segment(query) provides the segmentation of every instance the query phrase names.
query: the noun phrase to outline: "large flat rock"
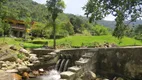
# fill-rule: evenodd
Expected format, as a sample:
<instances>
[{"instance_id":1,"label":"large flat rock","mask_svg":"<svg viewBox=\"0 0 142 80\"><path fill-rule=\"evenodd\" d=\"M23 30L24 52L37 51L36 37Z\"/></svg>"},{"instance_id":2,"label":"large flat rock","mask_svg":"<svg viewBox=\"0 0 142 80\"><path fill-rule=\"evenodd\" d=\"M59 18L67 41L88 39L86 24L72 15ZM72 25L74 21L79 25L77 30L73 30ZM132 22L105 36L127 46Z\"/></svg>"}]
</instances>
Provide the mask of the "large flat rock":
<instances>
[{"instance_id":1,"label":"large flat rock","mask_svg":"<svg viewBox=\"0 0 142 80\"><path fill-rule=\"evenodd\" d=\"M11 73L0 72L0 80L14 80L14 79Z\"/></svg>"},{"instance_id":2,"label":"large flat rock","mask_svg":"<svg viewBox=\"0 0 142 80\"><path fill-rule=\"evenodd\" d=\"M72 66L74 67L69 67L68 70L73 72L77 72L82 68L80 68L76 66Z\"/></svg>"},{"instance_id":3,"label":"large flat rock","mask_svg":"<svg viewBox=\"0 0 142 80\"><path fill-rule=\"evenodd\" d=\"M70 80L74 80L75 73L70 71L65 71L67 72L62 72L61 74L61 78L64 79Z\"/></svg>"}]
</instances>

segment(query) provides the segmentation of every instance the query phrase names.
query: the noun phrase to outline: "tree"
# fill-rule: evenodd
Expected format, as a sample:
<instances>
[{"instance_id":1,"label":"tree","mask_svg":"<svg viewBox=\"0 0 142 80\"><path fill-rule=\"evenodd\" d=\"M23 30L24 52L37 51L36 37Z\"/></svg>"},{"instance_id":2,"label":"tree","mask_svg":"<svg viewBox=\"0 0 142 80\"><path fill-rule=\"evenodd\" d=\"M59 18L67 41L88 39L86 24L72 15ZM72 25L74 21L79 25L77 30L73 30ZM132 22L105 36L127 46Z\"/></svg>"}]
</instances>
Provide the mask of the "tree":
<instances>
[{"instance_id":1,"label":"tree","mask_svg":"<svg viewBox=\"0 0 142 80\"><path fill-rule=\"evenodd\" d=\"M54 45L53 46L55 50L56 48L56 22L55 22L57 18L59 13L62 13L64 8L65 8L65 5L63 0L48 0L46 1L46 5L48 9L48 10L50 13L51 14L47 16L48 20L50 15L51 16L53 28L53 35L54 41Z\"/></svg>"},{"instance_id":2,"label":"tree","mask_svg":"<svg viewBox=\"0 0 142 80\"><path fill-rule=\"evenodd\" d=\"M124 35L122 34L124 33L126 28L124 28L128 26L124 24L125 19L126 20L130 20L130 22L128 24L131 22L135 21L138 18L142 17L142 1L140 0L89 0L87 4L85 5L83 9L85 9L85 13L86 11L85 16L86 14L88 18L89 16L89 21L91 22L95 20L100 20L107 16L107 15L111 14L116 17L115 22L116 20L116 28L113 33L113 37L114 36L120 39L123 38Z\"/></svg>"},{"instance_id":3,"label":"tree","mask_svg":"<svg viewBox=\"0 0 142 80\"><path fill-rule=\"evenodd\" d=\"M26 41L28 35L30 32L32 24L32 20L31 19L30 14L27 14L27 17L24 22L25 22L25 34L24 37Z\"/></svg>"},{"instance_id":4,"label":"tree","mask_svg":"<svg viewBox=\"0 0 142 80\"><path fill-rule=\"evenodd\" d=\"M92 34L95 35L99 36L102 35L108 35L110 33L108 28L101 25L95 25L92 29Z\"/></svg>"},{"instance_id":5,"label":"tree","mask_svg":"<svg viewBox=\"0 0 142 80\"><path fill-rule=\"evenodd\" d=\"M142 25L138 25L135 30L135 38L142 41Z\"/></svg>"},{"instance_id":6,"label":"tree","mask_svg":"<svg viewBox=\"0 0 142 80\"><path fill-rule=\"evenodd\" d=\"M3 33L4 37L5 35L9 35L9 32L10 26L6 21L5 23L5 19L8 15L8 7L4 6L4 3L8 0L1 0L0 3L0 21L1 25L0 23L1 33L3 29Z\"/></svg>"}]
</instances>

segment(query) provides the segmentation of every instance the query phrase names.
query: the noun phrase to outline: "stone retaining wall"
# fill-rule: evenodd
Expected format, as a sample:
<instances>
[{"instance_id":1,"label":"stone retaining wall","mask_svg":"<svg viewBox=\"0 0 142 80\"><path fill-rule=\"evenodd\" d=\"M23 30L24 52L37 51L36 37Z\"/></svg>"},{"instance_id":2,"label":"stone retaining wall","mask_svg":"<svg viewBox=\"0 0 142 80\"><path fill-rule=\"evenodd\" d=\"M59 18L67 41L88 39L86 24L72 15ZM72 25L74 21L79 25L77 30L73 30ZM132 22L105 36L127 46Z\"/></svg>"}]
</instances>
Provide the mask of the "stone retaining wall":
<instances>
[{"instance_id":1,"label":"stone retaining wall","mask_svg":"<svg viewBox=\"0 0 142 80\"><path fill-rule=\"evenodd\" d=\"M116 76L125 78L126 79L139 79L141 80L142 78L142 47L125 47L121 48L102 48L98 50L98 52L94 58L94 61L96 61L96 63L92 65L94 66L96 70L94 72L101 75L104 75L110 78L112 77L112 78Z\"/></svg>"},{"instance_id":2,"label":"stone retaining wall","mask_svg":"<svg viewBox=\"0 0 142 80\"><path fill-rule=\"evenodd\" d=\"M68 68L68 71L64 72L61 73L61 78L64 80L77 80L77 78L83 74L88 71L92 71L97 74L103 77L105 77L111 79L115 77L123 77L124 79L125 80L130 79L134 79L141 80L142 78L142 47L123 47L119 48L107 48L89 49L91 48L85 49L75 49L61 50L55 53L65 55L71 55L72 60L75 60L73 61L74 65L73 66ZM41 54L39 53L41 56L42 54L41 52ZM67 56L66 58L68 58Z\"/></svg>"},{"instance_id":3,"label":"stone retaining wall","mask_svg":"<svg viewBox=\"0 0 142 80\"><path fill-rule=\"evenodd\" d=\"M102 76L103 77L107 78L111 80L115 77L121 77L125 80L129 79L140 80L142 79L142 47L123 47L119 48L107 48L91 49L87 50L86 54L90 54L91 52L91 56L88 56L82 55L81 59L83 59L87 60L82 62L81 60L76 61L75 64L77 66L70 67L69 66L68 71L64 72L61 73L61 77L64 79L71 80L77 80L78 76L79 77L86 72L91 70L92 71L98 75ZM66 75L68 74L73 74L71 75ZM72 77L74 74L74 78Z\"/></svg>"}]
</instances>

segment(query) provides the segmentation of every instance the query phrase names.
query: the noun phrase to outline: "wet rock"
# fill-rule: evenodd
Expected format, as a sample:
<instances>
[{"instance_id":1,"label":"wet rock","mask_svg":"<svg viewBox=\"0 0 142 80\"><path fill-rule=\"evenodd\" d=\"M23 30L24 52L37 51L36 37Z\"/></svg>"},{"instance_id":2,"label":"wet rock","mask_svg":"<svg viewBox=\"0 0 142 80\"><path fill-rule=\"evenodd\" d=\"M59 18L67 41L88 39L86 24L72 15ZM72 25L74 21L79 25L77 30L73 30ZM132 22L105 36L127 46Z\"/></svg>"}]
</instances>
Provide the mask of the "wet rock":
<instances>
[{"instance_id":1,"label":"wet rock","mask_svg":"<svg viewBox=\"0 0 142 80\"><path fill-rule=\"evenodd\" d=\"M115 80L125 80L123 78L119 77Z\"/></svg>"},{"instance_id":2,"label":"wet rock","mask_svg":"<svg viewBox=\"0 0 142 80\"><path fill-rule=\"evenodd\" d=\"M0 61L0 64L6 63L4 61Z\"/></svg>"},{"instance_id":3,"label":"wet rock","mask_svg":"<svg viewBox=\"0 0 142 80\"><path fill-rule=\"evenodd\" d=\"M46 55L42 56L45 57L43 58L49 60L53 58L53 56L51 55Z\"/></svg>"},{"instance_id":4,"label":"wet rock","mask_svg":"<svg viewBox=\"0 0 142 80\"><path fill-rule=\"evenodd\" d=\"M105 80L110 80L108 79L102 79Z\"/></svg>"},{"instance_id":5,"label":"wet rock","mask_svg":"<svg viewBox=\"0 0 142 80\"><path fill-rule=\"evenodd\" d=\"M34 75L31 71L29 74L29 78L35 78L37 76L35 75Z\"/></svg>"},{"instance_id":6,"label":"wet rock","mask_svg":"<svg viewBox=\"0 0 142 80\"><path fill-rule=\"evenodd\" d=\"M70 71L65 71L67 72L62 72L61 74L61 78L64 79L70 80L74 80L75 76L75 73Z\"/></svg>"},{"instance_id":7,"label":"wet rock","mask_svg":"<svg viewBox=\"0 0 142 80\"><path fill-rule=\"evenodd\" d=\"M68 70L74 72L78 72L81 68L75 66L73 67L69 67Z\"/></svg>"},{"instance_id":8,"label":"wet rock","mask_svg":"<svg viewBox=\"0 0 142 80\"><path fill-rule=\"evenodd\" d=\"M104 80L101 78L96 78L96 80Z\"/></svg>"},{"instance_id":9,"label":"wet rock","mask_svg":"<svg viewBox=\"0 0 142 80\"><path fill-rule=\"evenodd\" d=\"M28 78L29 80L29 74L27 72L23 72L22 77L27 80Z\"/></svg>"},{"instance_id":10,"label":"wet rock","mask_svg":"<svg viewBox=\"0 0 142 80\"><path fill-rule=\"evenodd\" d=\"M11 80L22 80L22 76L18 75L20 74L12 73L13 79Z\"/></svg>"},{"instance_id":11,"label":"wet rock","mask_svg":"<svg viewBox=\"0 0 142 80\"><path fill-rule=\"evenodd\" d=\"M14 78L12 74L11 73L1 72L0 73L0 80L14 80Z\"/></svg>"},{"instance_id":12,"label":"wet rock","mask_svg":"<svg viewBox=\"0 0 142 80\"><path fill-rule=\"evenodd\" d=\"M21 64L22 66L26 66L26 65L23 61Z\"/></svg>"},{"instance_id":13,"label":"wet rock","mask_svg":"<svg viewBox=\"0 0 142 80\"><path fill-rule=\"evenodd\" d=\"M11 54L10 52L10 54L0 57L0 60L3 61L16 61L17 57L16 54Z\"/></svg>"},{"instance_id":14,"label":"wet rock","mask_svg":"<svg viewBox=\"0 0 142 80\"><path fill-rule=\"evenodd\" d=\"M75 62L76 65L81 66L82 66L88 63L90 59L81 59L83 60L79 60Z\"/></svg>"},{"instance_id":15,"label":"wet rock","mask_svg":"<svg viewBox=\"0 0 142 80\"><path fill-rule=\"evenodd\" d=\"M82 80L84 79L78 78L75 80Z\"/></svg>"},{"instance_id":16,"label":"wet rock","mask_svg":"<svg viewBox=\"0 0 142 80\"><path fill-rule=\"evenodd\" d=\"M83 80L95 80L95 79L97 80L96 78L98 78L96 77L96 74L91 71L87 71L87 72L85 72L83 76L81 77ZM98 80L99 80L99 79Z\"/></svg>"},{"instance_id":17,"label":"wet rock","mask_svg":"<svg viewBox=\"0 0 142 80\"><path fill-rule=\"evenodd\" d=\"M17 73L19 71L15 69L10 69L12 70L6 70L6 72L11 73Z\"/></svg>"},{"instance_id":18,"label":"wet rock","mask_svg":"<svg viewBox=\"0 0 142 80\"><path fill-rule=\"evenodd\" d=\"M37 61L39 59L35 56L30 56L29 61L34 62L32 61Z\"/></svg>"},{"instance_id":19,"label":"wet rock","mask_svg":"<svg viewBox=\"0 0 142 80\"><path fill-rule=\"evenodd\" d=\"M42 76L45 72L45 70L41 68L42 69L39 69L40 76L41 74Z\"/></svg>"},{"instance_id":20,"label":"wet rock","mask_svg":"<svg viewBox=\"0 0 142 80\"><path fill-rule=\"evenodd\" d=\"M35 66L36 65L40 64L40 61L34 61L32 62Z\"/></svg>"},{"instance_id":21,"label":"wet rock","mask_svg":"<svg viewBox=\"0 0 142 80\"><path fill-rule=\"evenodd\" d=\"M16 62L21 64L23 61L22 60L18 58L16 61Z\"/></svg>"},{"instance_id":22,"label":"wet rock","mask_svg":"<svg viewBox=\"0 0 142 80\"><path fill-rule=\"evenodd\" d=\"M40 72L44 72L44 69L40 68L42 69L39 69Z\"/></svg>"},{"instance_id":23,"label":"wet rock","mask_svg":"<svg viewBox=\"0 0 142 80\"><path fill-rule=\"evenodd\" d=\"M89 71L90 75L91 75L92 79L96 79L96 77L97 77L95 73L91 71Z\"/></svg>"},{"instance_id":24,"label":"wet rock","mask_svg":"<svg viewBox=\"0 0 142 80\"><path fill-rule=\"evenodd\" d=\"M9 61L4 62L8 65L6 66L10 66L11 64L11 62Z\"/></svg>"},{"instance_id":25,"label":"wet rock","mask_svg":"<svg viewBox=\"0 0 142 80\"><path fill-rule=\"evenodd\" d=\"M23 53L27 56L31 55L30 54L30 52L25 49L22 48L18 51Z\"/></svg>"},{"instance_id":26,"label":"wet rock","mask_svg":"<svg viewBox=\"0 0 142 80\"><path fill-rule=\"evenodd\" d=\"M38 73L40 72L35 70L31 72L33 73L32 74L36 76L37 76L41 75Z\"/></svg>"},{"instance_id":27,"label":"wet rock","mask_svg":"<svg viewBox=\"0 0 142 80\"><path fill-rule=\"evenodd\" d=\"M20 71L29 71L29 68L26 66L19 66L17 69Z\"/></svg>"},{"instance_id":28,"label":"wet rock","mask_svg":"<svg viewBox=\"0 0 142 80\"><path fill-rule=\"evenodd\" d=\"M12 69L16 68L16 65L11 65L6 67L8 68L6 69Z\"/></svg>"},{"instance_id":29,"label":"wet rock","mask_svg":"<svg viewBox=\"0 0 142 80\"><path fill-rule=\"evenodd\" d=\"M3 61L2 63L0 60L0 70L2 67Z\"/></svg>"},{"instance_id":30,"label":"wet rock","mask_svg":"<svg viewBox=\"0 0 142 80\"><path fill-rule=\"evenodd\" d=\"M9 49L15 50L16 52L17 48L13 45L9 47L11 48Z\"/></svg>"},{"instance_id":31,"label":"wet rock","mask_svg":"<svg viewBox=\"0 0 142 80\"><path fill-rule=\"evenodd\" d=\"M28 61L24 61L25 66L26 65L30 64L30 62Z\"/></svg>"},{"instance_id":32,"label":"wet rock","mask_svg":"<svg viewBox=\"0 0 142 80\"><path fill-rule=\"evenodd\" d=\"M76 66L72 66L74 67L69 67L68 70L69 71L75 72L76 73L75 78L79 78L77 77L81 76L82 72L82 69Z\"/></svg>"},{"instance_id":33,"label":"wet rock","mask_svg":"<svg viewBox=\"0 0 142 80\"><path fill-rule=\"evenodd\" d=\"M30 63L31 64L27 64L28 67L32 67L34 65Z\"/></svg>"},{"instance_id":34,"label":"wet rock","mask_svg":"<svg viewBox=\"0 0 142 80\"><path fill-rule=\"evenodd\" d=\"M7 67L7 64L3 63L2 66L3 67Z\"/></svg>"},{"instance_id":35,"label":"wet rock","mask_svg":"<svg viewBox=\"0 0 142 80\"><path fill-rule=\"evenodd\" d=\"M5 71L6 70L8 69L5 67L0 68Z\"/></svg>"},{"instance_id":36,"label":"wet rock","mask_svg":"<svg viewBox=\"0 0 142 80\"><path fill-rule=\"evenodd\" d=\"M0 69L0 73L6 72L5 71Z\"/></svg>"}]
</instances>

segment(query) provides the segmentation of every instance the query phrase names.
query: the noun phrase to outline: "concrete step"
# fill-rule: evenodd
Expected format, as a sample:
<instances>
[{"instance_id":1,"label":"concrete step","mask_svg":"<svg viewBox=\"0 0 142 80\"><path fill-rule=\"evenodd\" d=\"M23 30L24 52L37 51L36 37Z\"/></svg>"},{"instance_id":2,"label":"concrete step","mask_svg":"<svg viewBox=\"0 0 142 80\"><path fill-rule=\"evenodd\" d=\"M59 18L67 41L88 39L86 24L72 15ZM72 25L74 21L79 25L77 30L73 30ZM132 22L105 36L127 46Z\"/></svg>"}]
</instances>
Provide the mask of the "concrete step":
<instances>
[{"instance_id":1,"label":"concrete step","mask_svg":"<svg viewBox=\"0 0 142 80\"><path fill-rule=\"evenodd\" d=\"M90 59L83 59L83 58L75 62L76 65L81 66L82 66L88 63Z\"/></svg>"},{"instance_id":2,"label":"concrete step","mask_svg":"<svg viewBox=\"0 0 142 80\"><path fill-rule=\"evenodd\" d=\"M72 66L74 67L70 67L69 66L68 71L77 72L81 70L82 69L76 66Z\"/></svg>"},{"instance_id":3,"label":"concrete step","mask_svg":"<svg viewBox=\"0 0 142 80\"><path fill-rule=\"evenodd\" d=\"M61 79L72 80L74 80L75 76L75 73L70 71L66 71L66 72L59 73L61 74Z\"/></svg>"}]
</instances>

